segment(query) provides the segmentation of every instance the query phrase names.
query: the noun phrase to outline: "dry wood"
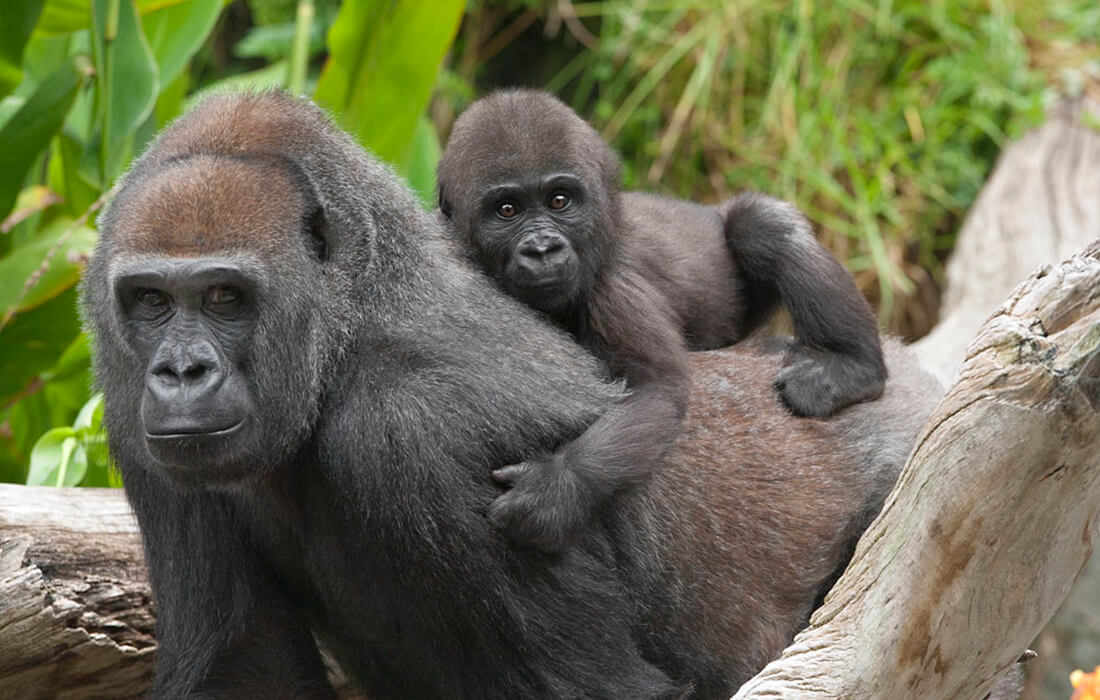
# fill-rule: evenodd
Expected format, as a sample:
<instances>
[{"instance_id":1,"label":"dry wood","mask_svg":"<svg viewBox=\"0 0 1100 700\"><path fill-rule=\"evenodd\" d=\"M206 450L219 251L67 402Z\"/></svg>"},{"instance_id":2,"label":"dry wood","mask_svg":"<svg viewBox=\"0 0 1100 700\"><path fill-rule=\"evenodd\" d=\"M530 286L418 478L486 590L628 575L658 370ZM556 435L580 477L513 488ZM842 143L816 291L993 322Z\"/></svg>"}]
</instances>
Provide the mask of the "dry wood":
<instances>
[{"instance_id":1,"label":"dry wood","mask_svg":"<svg viewBox=\"0 0 1100 700\"><path fill-rule=\"evenodd\" d=\"M72 700L78 698L140 698L152 679L153 619L137 524L120 490L105 489L69 489L0 485L0 698Z\"/></svg>"},{"instance_id":2,"label":"dry wood","mask_svg":"<svg viewBox=\"0 0 1100 700\"><path fill-rule=\"evenodd\" d=\"M1079 100L1063 100L1052 110L1044 124L1004 149L993 172L967 216L946 269L946 288L938 326L927 336L913 345L925 367L938 376L945 385L950 385L964 357L965 350L984 320L993 313L1016 285L1041 264L1054 264L1081 250L1100 235L1100 131L1095 126L1100 115L1100 105L1085 96Z\"/></svg>"},{"instance_id":3,"label":"dry wood","mask_svg":"<svg viewBox=\"0 0 1100 700\"><path fill-rule=\"evenodd\" d=\"M913 698L982 698L1000 673L1012 665L1059 606L1093 551L1100 503L1100 243L1057 267L1045 267L1021 284L971 343L958 379L931 418L882 513L861 540L852 563L810 623L781 656L739 691L735 700L763 698Z\"/></svg>"}]
</instances>

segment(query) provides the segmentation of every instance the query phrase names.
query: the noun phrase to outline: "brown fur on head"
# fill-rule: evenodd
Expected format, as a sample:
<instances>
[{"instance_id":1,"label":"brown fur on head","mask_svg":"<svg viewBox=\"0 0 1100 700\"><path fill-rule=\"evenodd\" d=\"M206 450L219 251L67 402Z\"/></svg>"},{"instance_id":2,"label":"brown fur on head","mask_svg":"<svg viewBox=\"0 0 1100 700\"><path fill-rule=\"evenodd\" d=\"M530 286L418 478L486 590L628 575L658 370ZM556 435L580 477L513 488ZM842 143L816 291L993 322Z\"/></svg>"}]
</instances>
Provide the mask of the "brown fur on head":
<instances>
[{"instance_id":1,"label":"brown fur on head","mask_svg":"<svg viewBox=\"0 0 1100 700\"><path fill-rule=\"evenodd\" d=\"M128 206L117 218L117 243L132 253L179 257L190 257L248 251L273 260L287 249L287 222L304 221L308 211L314 207L312 196L288 170L287 165L268 158L228 158L211 154L200 154L167 162L163 170L150 177L132 197ZM254 202L257 206L240 207L241 202Z\"/></svg>"}]
</instances>

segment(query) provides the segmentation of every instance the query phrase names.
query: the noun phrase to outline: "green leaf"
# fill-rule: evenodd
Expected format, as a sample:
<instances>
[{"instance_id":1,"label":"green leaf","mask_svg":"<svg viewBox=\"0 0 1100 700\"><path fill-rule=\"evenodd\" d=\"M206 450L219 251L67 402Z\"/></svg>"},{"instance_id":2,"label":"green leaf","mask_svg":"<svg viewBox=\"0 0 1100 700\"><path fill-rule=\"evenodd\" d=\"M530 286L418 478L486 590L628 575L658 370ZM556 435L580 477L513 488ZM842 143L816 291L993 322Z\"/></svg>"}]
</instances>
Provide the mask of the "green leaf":
<instances>
[{"instance_id":1,"label":"green leaf","mask_svg":"<svg viewBox=\"0 0 1100 700\"><path fill-rule=\"evenodd\" d=\"M43 0L4 0L0 5L0 99L12 92L22 79L22 57L24 48L42 11Z\"/></svg>"},{"instance_id":2,"label":"green leaf","mask_svg":"<svg viewBox=\"0 0 1100 700\"><path fill-rule=\"evenodd\" d=\"M87 258L93 250L97 236L95 231L85 226L75 226L74 220L65 216L58 216L30 242L14 250L6 257L0 260L0 311L4 316L29 310L57 296L77 282Z\"/></svg>"},{"instance_id":3,"label":"green leaf","mask_svg":"<svg viewBox=\"0 0 1100 700\"><path fill-rule=\"evenodd\" d=\"M102 419L104 404L104 397L102 393L97 393L82 407L74 422L73 427L77 432L96 432L100 430Z\"/></svg>"},{"instance_id":4,"label":"green leaf","mask_svg":"<svg viewBox=\"0 0 1100 700\"><path fill-rule=\"evenodd\" d=\"M76 432L70 427L58 427L48 431L39 438L32 451L27 479L27 485L74 486L80 482L87 469L87 454L77 439Z\"/></svg>"},{"instance_id":5,"label":"green leaf","mask_svg":"<svg viewBox=\"0 0 1100 700\"><path fill-rule=\"evenodd\" d=\"M65 34L90 27L90 19L89 4L87 0L48 0L37 28L38 31L48 35Z\"/></svg>"},{"instance_id":6,"label":"green leaf","mask_svg":"<svg viewBox=\"0 0 1100 700\"><path fill-rule=\"evenodd\" d=\"M100 122L102 131L100 147L100 167L105 181L113 181L133 154L132 135L152 112L158 91L157 63L145 37L133 0L94 0L93 15L93 50L95 57Z\"/></svg>"},{"instance_id":7,"label":"green leaf","mask_svg":"<svg viewBox=\"0 0 1100 700\"><path fill-rule=\"evenodd\" d=\"M35 31L49 35L66 34L91 27L91 14L89 10L89 0L47 0L42 16ZM165 8L177 5L188 0L138 0L137 5L138 11L143 15Z\"/></svg>"},{"instance_id":8,"label":"green leaf","mask_svg":"<svg viewBox=\"0 0 1100 700\"><path fill-rule=\"evenodd\" d=\"M0 220L8 214L22 186L24 178L37 157L47 146L51 138L60 128L86 74L86 62L81 56L73 61L68 62L49 76L27 100L11 119L0 128L0 153L4 153L4 167L0 168Z\"/></svg>"},{"instance_id":9,"label":"green leaf","mask_svg":"<svg viewBox=\"0 0 1100 700\"><path fill-rule=\"evenodd\" d=\"M88 180L85 172L81 171L80 166L85 150L85 146L69 134L67 128L57 134L52 146L49 168L49 182L52 189L65 194L64 209L73 216L78 216L89 209L101 194L97 184Z\"/></svg>"},{"instance_id":10,"label":"green leaf","mask_svg":"<svg viewBox=\"0 0 1100 700\"><path fill-rule=\"evenodd\" d=\"M0 330L0 384L0 405L7 403L12 397L23 391L39 373L51 368L80 332L80 323L76 305L76 290L71 288L60 295L36 308L18 315Z\"/></svg>"},{"instance_id":11,"label":"green leaf","mask_svg":"<svg viewBox=\"0 0 1100 700\"><path fill-rule=\"evenodd\" d=\"M464 0L441 0L431 3L420 0L349 0L342 5L328 36L330 56L318 82L315 98L321 105L333 110L343 124L382 159L396 163L407 156L418 118L425 110L441 60L452 42L465 6Z\"/></svg>"},{"instance_id":12,"label":"green leaf","mask_svg":"<svg viewBox=\"0 0 1100 700\"><path fill-rule=\"evenodd\" d=\"M408 153L403 160L404 165L402 172L425 206L430 208L435 204L434 191L436 180L436 170L441 153L441 145L431 120L421 114Z\"/></svg>"},{"instance_id":13,"label":"green leaf","mask_svg":"<svg viewBox=\"0 0 1100 700\"><path fill-rule=\"evenodd\" d=\"M187 91L191 83L190 76L187 71L183 71L170 83L162 86L161 92L158 96L154 112L156 128L161 128L173 120L181 113Z\"/></svg>"},{"instance_id":14,"label":"green leaf","mask_svg":"<svg viewBox=\"0 0 1100 700\"><path fill-rule=\"evenodd\" d=\"M164 86L175 80L212 31L222 8L221 0L190 0L179 4L152 12L142 18L144 33L153 50L159 72L159 85Z\"/></svg>"}]
</instances>

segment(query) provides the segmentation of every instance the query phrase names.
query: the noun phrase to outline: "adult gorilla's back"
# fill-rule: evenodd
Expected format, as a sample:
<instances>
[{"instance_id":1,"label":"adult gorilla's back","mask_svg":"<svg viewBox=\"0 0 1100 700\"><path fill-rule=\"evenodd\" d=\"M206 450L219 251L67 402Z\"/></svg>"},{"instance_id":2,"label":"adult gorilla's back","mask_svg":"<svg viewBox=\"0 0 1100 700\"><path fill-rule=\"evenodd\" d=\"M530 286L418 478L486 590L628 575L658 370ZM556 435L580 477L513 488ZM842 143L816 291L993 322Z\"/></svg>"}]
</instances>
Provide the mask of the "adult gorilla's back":
<instances>
[{"instance_id":1,"label":"adult gorilla's back","mask_svg":"<svg viewBox=\"0 0 1100 700\"><path fill-rule=\"evenodd\" d=\"M884 398L824 421L790 419L770 388L781 351L756 346L700 356L688 429L653 482L616 500L577 544L556 556L513 547L490 525L485 513L498 492L490 471L576 436L620 395L588 355L467 267L444 243L434 220L397 181L307 102L272 93L211 98L164 132L132 169L100 224L102 237L81 292L95 340L97 379L105 394L109 440L143 533L158 612L157 694L162 697L331 697L311 631L326 642L347 672L374 698L664 697L692 687L703 697L727 694L785 644L848 556L851 543L880 505L933 400L907 358L891 357L892 379Z\"/></svg>"}]
</instances>

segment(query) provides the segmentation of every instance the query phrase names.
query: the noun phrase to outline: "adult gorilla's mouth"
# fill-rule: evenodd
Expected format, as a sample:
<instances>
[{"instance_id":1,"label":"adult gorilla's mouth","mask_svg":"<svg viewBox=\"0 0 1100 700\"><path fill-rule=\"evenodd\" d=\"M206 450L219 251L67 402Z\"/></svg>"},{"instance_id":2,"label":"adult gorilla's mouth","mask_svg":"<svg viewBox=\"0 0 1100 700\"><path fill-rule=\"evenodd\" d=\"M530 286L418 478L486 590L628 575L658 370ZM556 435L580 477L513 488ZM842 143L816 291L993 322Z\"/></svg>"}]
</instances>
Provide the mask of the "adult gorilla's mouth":
<instances>
[{"instance_id":1,"label":"adult gorilla's mouth","mask_svg":"<svg viewBox=\"0 0 1100 700\"><path fill-rule=\"evenodd\" d=\"M183 428L175 429L171 432L146 432L145 438L150 441L162 441L228 437L239 431L245 423L243 419L227 427L210 429L199 426L193 428Z\"/></svg>"}]
</instances>

